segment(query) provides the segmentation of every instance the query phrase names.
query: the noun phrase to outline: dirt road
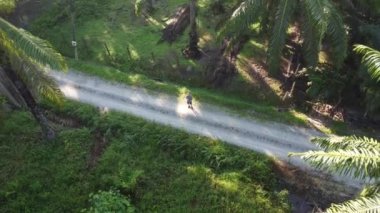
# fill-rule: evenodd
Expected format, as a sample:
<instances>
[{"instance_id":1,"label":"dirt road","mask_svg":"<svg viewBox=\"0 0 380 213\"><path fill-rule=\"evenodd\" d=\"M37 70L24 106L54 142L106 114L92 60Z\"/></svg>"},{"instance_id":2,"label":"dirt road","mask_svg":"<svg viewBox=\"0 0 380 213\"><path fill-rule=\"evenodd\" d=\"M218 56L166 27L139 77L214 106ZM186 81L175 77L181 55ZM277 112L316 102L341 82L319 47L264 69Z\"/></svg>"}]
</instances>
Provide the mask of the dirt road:
<instances>
[{"instance_id":1,"label":"dirt road","mask_svg":"<svg viewBox=\"0 0 380 213\"><path fill-rule=\"evenodd\" d=\"M141 88L136 88L109 82L90 76L71 71L67 73L52 72L52 76L58 81L60 88L68 98L100 107L104 109L123 111L161 124L167 125L184 130L188 132L219 139L228 143L240 146L273 156L282 160L289 161L299 166L305 166L305 164L295 158L289 159L287 156L289 152L301 152L317 148L309 142L310 138L316 136L321 136L321 134L315 130L280 124L252 120L228 113L223 109L205 104L195 101L193 110L187 108L185 97L176 97L158 93L149 92Z\"/></svg>"},{"instance_id":2,"label":"dirt road","mask_svg":"<svg viewBox=\"0 0 380 213\"><path fill-rule=\"evenodd\" d=\"M155 92L148 91L142 88L131 87L112 82L107 82L99 78L71 71L67 73L57 72L51 72L51 76L57 81L61 90L67 98L96 106L104 110L115 110L125 112L145 119L193 133L217 139L235 145L247 148L276 158L289 163L319 176L320 172L314 170L299 158L288 158L288 152L301 152L318 149L315 145L310 142L310 138L324 135L316 130L270 122L259 121L245 118L228 112L218 107L207 104L196 102L196 96L193 110L187 108L185 97L177 97ZM342 181L347 184L356 188L361 187L361 183L355 181L350 178L341 177L333 175L333 178L338 181Z\"/></svg>"}]
</instances>

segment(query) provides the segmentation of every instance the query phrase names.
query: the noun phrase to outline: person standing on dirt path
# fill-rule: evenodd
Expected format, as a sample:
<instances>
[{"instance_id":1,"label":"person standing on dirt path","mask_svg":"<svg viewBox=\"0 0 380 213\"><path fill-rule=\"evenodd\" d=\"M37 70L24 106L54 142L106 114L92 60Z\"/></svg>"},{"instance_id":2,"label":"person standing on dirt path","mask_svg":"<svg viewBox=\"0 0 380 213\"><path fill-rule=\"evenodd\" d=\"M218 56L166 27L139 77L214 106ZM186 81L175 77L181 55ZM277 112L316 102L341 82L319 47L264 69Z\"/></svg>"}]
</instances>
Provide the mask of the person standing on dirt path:
<instances>
[{"instance_id":1,"label":"person standing on dirt path","mask_svg":"<svg viewBox=\"0 0 380 213\"><path fill-rule=\"evenodd\" d=\"M192 102L193 98L191 93L188 93L187 97L186 95L187 104L189 109L193 109Z\"/></svg>"}]
</instances>

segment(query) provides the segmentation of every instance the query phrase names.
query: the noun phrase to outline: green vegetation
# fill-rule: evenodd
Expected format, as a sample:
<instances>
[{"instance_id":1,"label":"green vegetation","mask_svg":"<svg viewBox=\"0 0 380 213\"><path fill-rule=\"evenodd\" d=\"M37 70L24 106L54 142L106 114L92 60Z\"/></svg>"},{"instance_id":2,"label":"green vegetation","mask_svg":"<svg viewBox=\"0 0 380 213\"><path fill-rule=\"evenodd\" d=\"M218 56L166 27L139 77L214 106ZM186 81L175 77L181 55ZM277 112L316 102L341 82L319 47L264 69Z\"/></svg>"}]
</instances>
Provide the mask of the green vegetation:
<instances>
[{"instance_id":1,"label":"green vegetation","mask_svg":"<svg viewBox=\"0 0 380 213\"><path fill-rule=\"evenodd\" d=\"M0 3L0 14L3 13L8 13L14 10L14 9L16 5L16 1L14 0L1 0Z\"/></svg>"},{"instance_id":2,"label":"green vegetation","mask_svg":"<svg viewBox=\"0 0 380 213\"><path fill-rule=\"evenodd\" d=\"M49 66L54 69L63 70L67 68L66 64L62 55L55 51L49 43L35 36L24 30L17 28L0 16L0 77L0 93L4 95L17 106L26 106L34 116L37 121L42 128L45 139L51 140L55 137L55 133L50 127L47 120L38 105L36 99L42 97L54 102L59 103L62 97L60 92L53 81L48 77L44 71L45 66Z\"/></svg>"},{"instance_id":3,"label":"green vegetation","mask_svg":"<svg viewBox=\"0 0 380 213\"><path fill-rule=\"evenodd\" d=\"M55 51L51 43L68 59L71 68L108 80L170 94L180 97L191 91L199 105L209 103L224 107L245 116L300 125L308 125L308 118L300 111L312 114L321 119L328 118L331 128L319 127L325 133L347 133L348 125L335 119L376 126L380 109L380 73L379 69L380 29L380 5L379 1L289 0L275 1L253 0L134 0L41 0L47 9L28 27L38 38L24 30L14 27L7 19L20 1L14 0L0 0L0 182L0 212L188 212L289 212L288 193L280 187L272 169L273 163L268 157L203 137L193 135L117 112L110 112L69 101L63 103L59 92L43 70L47 64L55 69L66 69L66 64L63 57ZM373 210L379 209L379 142L373 139L350 137L335 141L326 138L313 140L324 150L297 154L318 168L330 170L364 180L371 179L370 184L357 199L329 208L329 212ZM72 39L78 43L79 61L73 61L74 53ZM25 13L39 14L38 8L32 7ZM26 108L30 111L12 110L13 106ZM363 56L362 65L357 54ZM11 107L2 108L5 103ZM35 2L25 1L25 5Z\"/></svg>"},{"instance_id":4,"label":"green vegetation","mask_svg":"<svg viewBox=\"0 0 380 213\"><path fill-rule=\"evenodd\" d=\"M187 2L184 0L177 0L175 4L171 3L169 7L147 20L135 16L134 11L134 6L132 2L116 0L106 1L95 0L90 2L86 1L76 1L77 21L77 32L79 53L80 59L111 65L128 70L140 69L148 61L155 57L162 57L171 52L180 55L180 50L186 45L186 38L182 37L181 41L177 42L172 45L165 44L156 44L160 39L160 32L163 26L161 20L168 16L174 5ZM32 31L55 44L56 46L64 55L73 57L73 50L70 45L71 41L71 25L69 17L70 11L68 5L65 1L55 1L57 5L44 16L33 24ZM180 63L184 63L183 59Z\"/></svg>"},{"instance_id":5,"label":"green vegetation","mask_svg":"<svg viewBox=\"0 0 380 213\"><path fill-rule=\"evenodd\" d=\"M306 161L317 168L336 172L337 174L349 176L365 182L368 184L363 190L357 199L340 204L334 204L325 212L329 213L352 212L378 212L380 209L380 156L380 142L374 139L363 137L364 138L352 137L347 137L336 139L317 138L312 141L321 147L324 151L311 151L304 153L291 153L290 156L299 156Z\"/></svg>"},{"instance_id":6,"label":"green vegetation","mask_svg":"<svg viewBox=\"0 0 380 213\"><path fill-rule=\"evenodd\" d=\"M180 6L190 2L186 0L145 1L132 1L112 0L105 3L99 0L91 1L77 0L75 6L77 37L80 59L87 62L111 67L129 74L143 74L148 77L164 82L170 82L195 88L206 88L211 92L227 94L243 101L263 105L288 107L294 105L301 111L310 111L310 105L316 102L325 102L334 106L332 114L339 108L350 104L353 93L358 100L354 107L372 109L367 113L374 114L379 111L371 99L365 97L369 87L374 95L379 88L373 86L373 80L358 72L360 65L354 59L343 63L346 56L354 57L348 43L373 43L372 47L378 48L378 4L371 1L360 2L354 1L350 4L344 5L328 0L294 0L284 1L280 4L274 2L267 4L260 0L211 1L207 0L198 1L197 29L200 40L198 44L205 56L199 61L185 59L182 52L188 43L188 28L172 44L162 41L162 30L170 23L169 19ZM73 12L66 1L55 0L53 6L33 23L30 30L53 43L65 56L73 57L73 50L70 45L72 37L71 32L72 27L70 17ZM223 35L229 42L230 47L241 41L243 46L238 51L237 73L221 73L221 77L216 77L214 66L208 67L209 63L217 64L220 58L214 57L212 51L220 48ZM277 73L276 77L263 75L268 69L268 65ZM216 79L222 81L222 86L215 86ZM268 14L274 11L278 14L274 18ZM367 19L359 14L369 14ZM293 91L292 83L297 86ZM263 67L259 72L257 66ZM229 54L228 50L222 56Z\"/></svg>"},{"instance_id":7,"label":"green vegetation","mask_svg":"<svg viewBox=\"0 0 380 213\"><path fill-rule=\"evenodd\" d=\"M378 92L380 87L380 52L372 48L368 47L364 45L356 45L354 51L359 54L363 56L362 61L363 65L367 68L368 72L369 79L364 86L365 93L367 102L366 106L367 112L375 112L380 109L380 93Z\"/></svg>"},{"instance_id":8,"label":"green vegetation","mask_svg":"<svg viewBox=\"0 0 380 213\"><path fill-rule=\"evenodd\" d=\"M77 211L104 206L105 199L129 208L136 208L136 212L167 211L177 212L188 211L223 211L246 212L254 209L259 212L288 212L287 193L277 187L277 181L271 170L271 161L265 156L224 144L218 141L190 134L144 121L134 117L115 112L103 113L89 106L68 102L61 108L54 108L54 113L63 118L76 118L74 128L54 125L59 131L57 139L51 143L41 143L38 126L27 112L15 112L6 115L4 122L0 127L0 181L4 184L0 186L0 212L19 211L45 212L66 211ZM96 193L100 190L105 192L90 197L92 202L88 203L90 194ZM103 141L107 144L100 153L98 149ZM115 191L120 190L121 197ZM116 194L110 193L112 189Z\"/></svg>"},{"instance_id":9,"label":"green vegetation","mask_svg":"<svg viewBox=\"0 0 380 213\"><path fill-rule=\"evenodd\" d=\"M90 213L95 212L93 213L102 212L119 212L132 213L136 210L134 208L126 198L122 195L121 195L119 191L109 190L111 191L99 191L99 192L95 194L91 194L90 197L91 209L85 211Z\"/></svg>"}]
</instances>

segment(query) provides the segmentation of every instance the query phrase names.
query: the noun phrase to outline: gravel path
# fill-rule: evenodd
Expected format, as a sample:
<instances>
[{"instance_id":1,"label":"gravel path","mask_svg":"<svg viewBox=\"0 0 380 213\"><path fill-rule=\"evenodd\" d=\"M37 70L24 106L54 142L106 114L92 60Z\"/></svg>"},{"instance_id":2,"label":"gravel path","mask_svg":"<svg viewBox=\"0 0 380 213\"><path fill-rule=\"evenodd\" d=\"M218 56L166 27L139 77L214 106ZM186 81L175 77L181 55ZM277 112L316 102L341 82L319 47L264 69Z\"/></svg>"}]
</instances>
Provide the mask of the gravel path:
<instances>
[{"instance_id":1,"label":"gravel path","mask_svg":"<svg viewBox=\"0 0 380 213\"><path fill-rule=\"evenodd\" d=\"M305 164L296 158L289 159L287 156L289 152L301 152L317 148L309 142L311 137L323 135L315 130L274 123L270 123L248 119L230 113L220 108L206 104L198 103L195 99L194 110L188 109L185 98L181 98L153 92L149 92L141 88L131 87L115 83L107 82L98 78L71 71L67 73L55 72L51 73L52 77L56 79L65 96L71 99L90 104L106 109L115 110L126 112L161 124L167 125L184 130L188 132L219 139L228 143L240 146L273 156L279 159L289 161L299 166L305 166Z\"/></svg>"},{"instance_id":2,"label":"gravel path","mask_svg":"<svg viewBox=\"0 0 380 213\"><path fill-rule=\"evenodd\" d=\"M313 137L324 135L316 130L270 122L259 121L242 117L228 112L219 107L201 103L195 101L193 110L187 108L185 97L179 97L148 91L142 88L133 87L107 81L91 76L72 71L65 73L52 71L50 74L58 83L61 90L67 98L96 106L104 110L115 110L125 112L158 123L171 126L189 132L221 140L221 141L243 147L274 157L278 159L292 164L302 169L307 170L315 174L320 173L314 170L303 161L298 158L288 158L288 152L301 152L319 149L309 141ZM361 186L361 184L349 178L338 177L334 175L333 179L344 182L356 188Z\"/></svg>"}]
</instances>

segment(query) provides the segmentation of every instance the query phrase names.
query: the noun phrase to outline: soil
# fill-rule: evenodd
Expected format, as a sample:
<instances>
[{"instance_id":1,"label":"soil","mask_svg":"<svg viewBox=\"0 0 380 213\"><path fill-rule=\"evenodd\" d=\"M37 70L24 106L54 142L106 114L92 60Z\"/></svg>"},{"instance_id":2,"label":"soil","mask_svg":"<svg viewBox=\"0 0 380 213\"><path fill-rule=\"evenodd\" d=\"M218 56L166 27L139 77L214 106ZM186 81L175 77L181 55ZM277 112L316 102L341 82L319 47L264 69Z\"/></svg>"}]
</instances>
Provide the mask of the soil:
<instances>
[{"instance_id":1,"label":"soil","mask_svg":"<svg viewBox=\"0 0 380 213\"><path fill-rule=\"evenodd\" d=\"M90 152L90 154L89 158L87 162L87 169L91 169L95 168L99 160L106 149L109 143L105 136L100 134L101 133L97 133L96 135L95 133L95 142Z\"/></svg>"},{"instance_id":2,"label":"soil","mask_svg":"<svg viewBox=\"0 0 380 213\"><path fill-rule=\"evenodd\" d=\"M78 120L77 119L66 116L59 115L47 110L46 109L45 114L48 119L55 127L60 128L64 127L73 128L79 128L83 126L83 124Z\"/></svg>"},{"instance_id":3,"label":"soil","mask_svg":"<svg viewBox=\"0 0 380 213\"><path fill-rule=\"evenodd\" d=\"M282 162L274 162L274 170L277 176L280 180L281 185L289 190L289 200L292 205L292 212L297 213L321 212L327 208L333 203L340 203L352 199L358 193L359 189L354 187L350 187L334 180L328 175L306 170L302 170L298 168Z\"/></svg>"}]
</instances>

